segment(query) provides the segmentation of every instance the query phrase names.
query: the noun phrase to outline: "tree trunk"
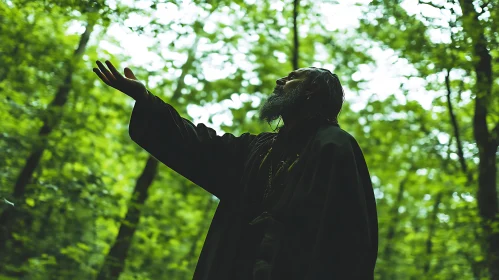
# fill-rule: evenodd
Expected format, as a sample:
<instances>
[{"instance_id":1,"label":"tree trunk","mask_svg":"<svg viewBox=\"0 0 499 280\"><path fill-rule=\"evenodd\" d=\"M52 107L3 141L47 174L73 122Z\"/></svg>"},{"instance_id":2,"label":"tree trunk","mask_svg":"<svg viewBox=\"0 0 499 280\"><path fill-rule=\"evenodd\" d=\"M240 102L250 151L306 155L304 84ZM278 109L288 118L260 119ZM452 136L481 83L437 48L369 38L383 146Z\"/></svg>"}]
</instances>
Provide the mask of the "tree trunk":
<instances>
[{"instance_id":1,"label":"tree trunk","mask_svg":"<svg viewBox=\"0 0 499 280\"><path fill-rule=\"evenodd\" d=\"M438 209L442 200L443 192L442 193L441 191L437 193L433 207L433 210L430 218L428 230L428 236L426 242L426 258L425 262L423 266L423 271L426 276L430 270L431 262L432 249L433 241L432 241L437 223L437 219Z\"/></svg>"},{"instance_id":2,"label":"tree trunk","mask_svg":"<svg viewBox=\"0 0 499 280\"><path fill-rule=\"evenodd\" d=\"M472 39L472 43L474 55L474 68L476 76L476 83L474 87L475 95L475 104L473 121L474 137L479 151L477 204L484 234L486 258L490 276L492 280L499 280L499 231L493 231L499 222L499 209L496 182L496 153L498 145L498 137L497 132L499 125L496 125L495 130L490 133L487 124L488 105L491 104L493 75L492 70L492 59L487 47L487 42L484 33L484 28L478 18L478 15L474 8L472 0L459 0L463 16L463 27L467 34Z\"/></svg>"},{"instance_id":3,"label":"tree trunk","mask_svg":"<svg viewBox=\"0 0 499 280\"><path fill-rule=\"evenodd\" d=\"M32 179L35 169L39 166L40 160L46 148L49 135L58 124L62 117L62 110L67 101L72 84L72 77L74 70L74 62L81 58L87 46L91 34L95 25L95 21L89 21L84 32L81 36L77 49L75 50L71 59L67 65L67 73L54 98L48 106L47 112L43 118L43 124L39 132L40 142L35 144L33 149L29 156L16 181L12 195L12 199L17 207L9 207L3 211L0 217L0 224L2 227L0 230L0 252L6 253L8 244L13 239L12 235L16 230L15 224L21 224L21 229L25 229L26 225L22 226L23 222L29 224L29 214L24 210L25 204L24 198L26 195L26 187ZM19 250L23 247L21 243L16 242L15 247ZM5 256L0 256L1 260Z\"/></svg>"},{"instance_id":4,"label":"tree trunk","mask_svg":"<svg viewBox=\"0 0 499 280\"><path fill-rule=\"evenodd\" d=\"M469 171L465 160L462 146L462 142L460 136L460 132L459 127L453 108L451 98L451 93L452 93L450 85L450 69L448 69L447 74L445 78L445 83L447 91L446 97L450 120L453 128L454 135L456 139L457 152L462 172L466 175L467 179L467 185L471 185L473 179L472 175Z\"/></svg>"},{"instance_id":5,"label":"tree trunk","mask_svg":"<svg viewBox=\"0 0 499 280\"><path fill-rule=\"evenodd\" d=\"M148 190L157 174L158 162L154 157L150 156L142 173L138 179L134 188L125 218L121 224L116 240L105 259L105 261L97 277L98 280L107 280L118 279L125 266L125 261L140 219L141 211L148 196Z\"/></svg>"},{"instance_id":6,"label":"tree trunk","mask_svg":"<svg viewBox=\"0 0 499 280\"><path fill-rule=\"evenodd\" d=\"M293 50L292 60L292 64L293 70L295 70L299 68L299 42L298 25L297 21L299 4L299 0L294 0L293 3L293 47L292 52Z\"/></svg>"},{"instance_id":7,"label":"tree trunk","mask_svg":"<svg viewBox=\"0 0 499 280\"><path fill-rule=\"evenodd\" d=\"M41 141L41 145L35 145L35 148L28 158L25 165L16 181L13 193L14 198L19 198L24 194L26 186L31 179L34 171L38 166L42 155L46 147L47 139L50 134L58 124L62 118L62 110L67 101L72 84L72 77L74 69L73 61L75 61L81 58L87 46L91 32L93 31L94 23L88 23L85 31L80 38L79 44L73 55L72 60L69 64L67 73L61 86L59 87L55 97L48 106L48 113L43 121L43 125L39 132L39 134Z\"/></svg>"},{"instance_id":8,"label":"tree trunk","mask_svg":"<svg viewBox=\"0 0 499 280\"><path fill-rule=\"evenodd\" d=\"M460 132L458 123L453 108L451 98L450 75L451 69L447 69L447 74L445 78L445 82L447 93L447 103L449 115L453 129L454 135L456 139L456 143L457 153L462 173L467 177L466 185L470 187L473 183L473 176L469 169L465 160L460 137ZM468 252L460 252L470 264L471 268L473 274L475 279L479 279L480 275L480 267L483 267L483 262L477 261L473 258L469 256ZM443 168L446 170L448 161L444 163ZM449 150L449 156L450 154L450 148Z\"/></svg>"}]
</instances>

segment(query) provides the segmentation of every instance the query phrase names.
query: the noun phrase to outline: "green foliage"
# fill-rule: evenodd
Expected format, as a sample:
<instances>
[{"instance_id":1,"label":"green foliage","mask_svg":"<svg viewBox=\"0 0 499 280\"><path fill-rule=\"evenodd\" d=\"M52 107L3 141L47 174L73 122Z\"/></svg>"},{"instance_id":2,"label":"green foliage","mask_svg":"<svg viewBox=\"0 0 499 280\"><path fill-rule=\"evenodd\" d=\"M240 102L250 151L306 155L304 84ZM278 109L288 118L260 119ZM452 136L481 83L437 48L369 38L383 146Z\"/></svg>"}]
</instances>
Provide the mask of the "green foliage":
<instances>
[{"instance_id":1,"label":"green foliage","mask_svg":"<svg viewBox=\"0 0 499 280\"><path fill-rule=\"evenodd\" d=\"M173 105L187 118L196 110L222 107L209 115L207 125L238 135L247 131L255 133L272 130L270 126L257 120L258 105L274 88L275 80L292 70L292 1L220 1L180 1L135 1L132 6L95 0L95 5L84 5L85 1L0 1L0 120L0 212L15 208L17 224L8 232L10 239L0 253L0 279L93 279L98 275L122 225L136 227L120 279L191 279L200 251L217 204L217 199L161 164L143 205L131 203L134 188L149 156L128 137L128 123L133 103L125 96L100 84L92 70L96 60L110 59L119 68L130 67L152 92ZM401 77L401 88L384 99L371 97L364 108L355 111L349 95L340 116L340 125L357 139L363 149L372 177L378 204L380 246L376 279L487 279L481 228L476 199L478 150L473 137L474 96L472 90L476 82L471 44L462 30L462 20L456 6L449 6L449 24L423 14L414 14L397 1L375 1L364 7L359 29L333 30L324 24L326 16L319 1L302 0L297 22L306 32L300 32L299 66L325 66L338 74L348 93L369 90L367 80L353 78L362 66L376 67L370 51L376 47L393 52L396 61L404 61L415 70ZM62 107L58 124L45 140L38 134L44 120L50 116L49 107L70 68L73 64L68 102ZM498 1L488 1L481 19L493 61L494 74L499 72L497 31ZM121 38L112 36L116 26L151 42L148 51L155 60L132 64L134 58ZM13 198L12 190L28 156L45 142L46 148L22 198ZM96 18L97 24L82 58L72 62L85 23ZM456 137L448 106L448 89L456 118L468 173L463 172L456 144ZM407 85L416 78L425 82L420 92L433 96L430 110L411 98L416 90ZM496 85L490 101L488 118L492 124L499 122ZM125 221L127 211L133 207L141 208L138 226ZM431 33L441 29L447 30L449 40L437 40ZM229 115L229 122L214 121L222 115ZM444 82L449 73L449 88ZM135 17L146 21L128 21Z\"/></svg>"},{"instance_id":2,"label":"green foliage","mask_svg":"<svg viewBox=\"0 0 499 280\"><path fill-rule=\"evenodd\" d=\"M478 183L478 162L484 158L479 156L473 133L474 126L473 119L477 109L472 101L478 93L475 89L482 85L477 85L474 50L468 35L478 36L479 31L475 28L472 34L465 34L463 27L467 18L463 16L462 5L450 1L421 1L417 4L402 4L386 1L373 1L366 10L359 29L370 38L380 43L383 48L394 50L398 56L407 60L417 71L406 79L424 78L426 91L439 94L432 102L431 110L426 112L416 105L392 106L386 104L374 112L385 109L406 113L402 127L396 126L398 144L391 143L390 151L404 142L396 158L391 158L390 162L411 163L411 168L415 168L418 177L413 178L416 188L407 188L404 192L405 200L399 204L407 208L406 212L395 211L385 219L398 219L399 224L405 221L412 223L409 228L395 228L396 235L387 238L385 234L381 234L381 241L389 242L394 255L378 264L377 272L381 279L408 279L409 277L435 279L487 279L487 268L484 264L485 242L477 206L476 192L481 187ZM486 43L492 57L492 68L497 69L497 36L490 36L497 24L498 1L476 2L481 19L480 23L484 29ZM491 128L498 123L497 94L492 94L487 105L489 113L487 117ZM386 206L397 207L397 202L389 201L387 196ZM391 172L387 171L380 181L387 182ZM387 141L386 132L380 132L379 137ZM436 205L436 198L441 194L441 201ZM404 206L410 197L411 206ZM393 270L394 261L398 269ZM460 155L458 143L462 146ZM404 238L408 243L400 242ZM411 249L406 244L413 244ZM407 272L415 268L415 272ZM497 75L492 79L497 81Z\"/></svg>"}]
</instances>

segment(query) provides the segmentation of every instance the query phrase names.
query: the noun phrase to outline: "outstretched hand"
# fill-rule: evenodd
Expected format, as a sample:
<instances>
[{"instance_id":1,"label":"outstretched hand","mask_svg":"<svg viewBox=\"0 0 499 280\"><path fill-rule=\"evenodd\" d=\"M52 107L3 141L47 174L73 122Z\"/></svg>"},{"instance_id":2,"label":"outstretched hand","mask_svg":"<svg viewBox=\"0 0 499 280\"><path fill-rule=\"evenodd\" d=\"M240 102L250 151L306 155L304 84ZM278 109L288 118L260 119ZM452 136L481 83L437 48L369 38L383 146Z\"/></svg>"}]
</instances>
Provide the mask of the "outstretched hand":
<instances>
[{"instance_id":1,"label":"outstretched hand","mask_svg":"<svg viewBox=\"0 0 499 280\"><path fill-rule=\"evenodd\" d=\"M99 61L97 59L96 63L99 68L93 68L93 72L95 72L100 79L106 84L120 91L137 100L141 99L147 96L147 90L144 84L137 80L131 69L125 67L124 72L125 76L121 75L116 69L110 61L106 60L105 62L109 69L109 70Z\"/></svg>"}]
</instances>

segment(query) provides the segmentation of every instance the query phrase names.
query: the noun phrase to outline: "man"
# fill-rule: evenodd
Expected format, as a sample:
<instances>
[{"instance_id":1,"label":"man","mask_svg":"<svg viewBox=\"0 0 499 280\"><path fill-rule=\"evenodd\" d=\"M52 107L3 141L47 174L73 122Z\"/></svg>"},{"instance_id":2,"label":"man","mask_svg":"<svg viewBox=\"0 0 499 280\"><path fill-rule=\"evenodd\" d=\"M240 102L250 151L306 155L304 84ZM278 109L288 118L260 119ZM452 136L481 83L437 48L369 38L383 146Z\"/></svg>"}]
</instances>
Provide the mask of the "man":
<instances>
[{"instance_id":1,"label":"man","mask_svg":"<svg viewBox=\"0 0 499 280\"><path fill-rule=\"evenodd\" d=\"M218 280L231 279L302 279L319 280L373 279L378 243L378 232L375 200L367 166L360 148L355 139L337 125L337 116L343 103L344 93L338 77L325 69L315 68L298 69L278 80L274 92L260 109L260 119L270 121L282 117L285 125L276 133L263 133L256 135L245 133L238 137L227 133L221 136L203 124L196 125L180 116L174 108L149 92L136 78L128 67L124 69L125 78L106 60L109 70L98 60L94 71L106 84L123 92L136 100L130 122L129 132L132 139L160 161L220 199L194 274L194 279Z\"/></svg>"}]
</instances>

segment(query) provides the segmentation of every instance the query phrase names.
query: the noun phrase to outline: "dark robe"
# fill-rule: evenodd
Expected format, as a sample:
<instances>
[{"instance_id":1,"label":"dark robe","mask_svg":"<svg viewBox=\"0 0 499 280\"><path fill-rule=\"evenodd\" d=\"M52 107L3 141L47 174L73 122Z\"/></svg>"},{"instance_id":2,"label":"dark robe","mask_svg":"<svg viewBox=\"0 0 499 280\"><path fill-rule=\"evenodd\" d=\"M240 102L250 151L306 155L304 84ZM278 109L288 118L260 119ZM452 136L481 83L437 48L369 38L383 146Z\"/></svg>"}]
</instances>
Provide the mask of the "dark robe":
<instances>
[{"instance_id":1,"label":"dark robe","mask_svg":"<svg viewBox=\"0 0 499 280\"><path fill-rule=\"evenodd\" d=\"M220 199L194 273L194 279L204 280L323 279L373 279L378 245L378 229L375 199L367 166L361 150L355 139L337 125L324 123L316 120L300 123L290 131L282 129L277 133L263 133L256 135L245 133L237 137L228 133L218 137L214 130L202 124L196 125L180 116L174 108L151 93L146 99L137 101L132 113L129 132L132 139L157 159L175 171ZM262 198L270 176L273 193L265 199ZM274 172L269 176L270 164Z\"/></svg>"}]
</instances>

